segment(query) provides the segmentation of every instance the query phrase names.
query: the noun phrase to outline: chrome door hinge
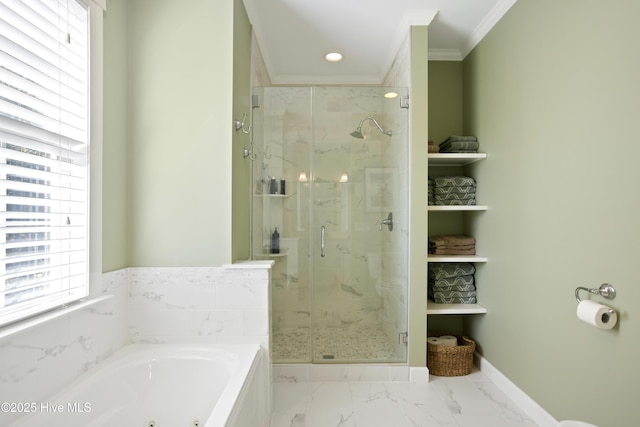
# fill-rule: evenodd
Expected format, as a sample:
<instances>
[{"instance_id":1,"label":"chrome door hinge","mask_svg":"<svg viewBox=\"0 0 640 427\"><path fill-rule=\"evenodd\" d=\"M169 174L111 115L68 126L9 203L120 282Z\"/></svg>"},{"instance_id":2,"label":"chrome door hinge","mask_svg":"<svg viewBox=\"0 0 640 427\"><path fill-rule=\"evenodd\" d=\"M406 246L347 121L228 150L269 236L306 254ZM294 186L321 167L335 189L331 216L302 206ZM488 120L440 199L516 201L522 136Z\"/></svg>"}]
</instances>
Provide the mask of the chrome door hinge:
<instances>
[{"instance_id":1,"label":"chrome door hinge","mask_svg":"<svg viewBox=\"0 0 640 427\"><path fill-rule=\"evenodd\" d=\"M410 109L409 108L409 97L408 95L406 96L400 96L400 108Z\"/></svg>"},{"instance_id":2,"label":"chrome door hinge","mask_svg":"<svg viewBox=\"0 0 640 427\"><path fill-rule=\"evenodd\" d=\"M399 344L408 344L408 332L398 333L399 339Z\"/></svg>"}]
</instances>

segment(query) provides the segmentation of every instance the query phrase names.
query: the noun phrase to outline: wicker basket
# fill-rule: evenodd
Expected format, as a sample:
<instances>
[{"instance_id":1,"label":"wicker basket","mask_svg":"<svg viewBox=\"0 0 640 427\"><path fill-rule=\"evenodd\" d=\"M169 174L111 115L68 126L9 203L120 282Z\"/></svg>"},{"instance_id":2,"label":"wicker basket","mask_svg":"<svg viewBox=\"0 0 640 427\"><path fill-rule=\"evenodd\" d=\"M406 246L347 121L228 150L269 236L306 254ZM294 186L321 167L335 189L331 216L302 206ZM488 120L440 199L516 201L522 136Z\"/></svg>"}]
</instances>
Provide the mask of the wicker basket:
<instances>
[{"instance_id":1,"label":"wicker basket","mask_svg":"<svg viewBox=\"0 0 640 427\"><path fill-rule=\"evenodd\" d=\"M427 342L427 365L430 374L438 376L462 376L471 373L473 366L473 356L476 346L474 341L464 336L457 336L458 341L458 345L454 347L449 346L435 345Z\"/></svg>"}]
</instances>

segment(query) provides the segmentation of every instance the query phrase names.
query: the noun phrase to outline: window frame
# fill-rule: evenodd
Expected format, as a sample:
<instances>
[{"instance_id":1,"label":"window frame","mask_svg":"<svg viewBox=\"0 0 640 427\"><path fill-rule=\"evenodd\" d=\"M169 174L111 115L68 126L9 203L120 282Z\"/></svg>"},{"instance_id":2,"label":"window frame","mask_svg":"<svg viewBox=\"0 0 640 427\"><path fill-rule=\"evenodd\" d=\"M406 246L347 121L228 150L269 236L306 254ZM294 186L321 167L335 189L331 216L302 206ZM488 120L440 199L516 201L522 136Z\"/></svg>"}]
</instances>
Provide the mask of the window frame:
<instances>
[{"instance_id":1,"label":"window frame","mask_svg":"<svg viewBox=\"0 0 640 427\"><path fill-rule=\"evenodd\" d=\"M31 313L26 316L0 326L0 338L7 336L72 311L86 307L101 300L102 288L101 278L102 274L102 155L103 133L103 57L104 53L103 38L103 31L104 27L103 16L106 9L106 0L73 0L86 8L88 16L88 154L86 171L88 181L86 202L87 206L87 266L86 270L87 296L65 305L36 313Z\"/></svg>"}]
</instances>

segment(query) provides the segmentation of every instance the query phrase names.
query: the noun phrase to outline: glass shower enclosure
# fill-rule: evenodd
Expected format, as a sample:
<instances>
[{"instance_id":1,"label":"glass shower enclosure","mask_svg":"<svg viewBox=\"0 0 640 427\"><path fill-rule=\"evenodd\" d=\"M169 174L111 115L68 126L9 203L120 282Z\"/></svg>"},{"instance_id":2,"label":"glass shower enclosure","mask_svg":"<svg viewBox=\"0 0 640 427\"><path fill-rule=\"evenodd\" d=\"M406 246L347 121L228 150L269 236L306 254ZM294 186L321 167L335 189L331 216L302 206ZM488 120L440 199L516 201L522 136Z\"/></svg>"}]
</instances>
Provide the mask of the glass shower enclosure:
<instances>
[{"instance_id":1,"label":"glass shower enclosure","mask_svg":"<svg viewBox=\"0 0 640 427\"><path fill-rule=\"evenodd\" d=\"M272 358L275 363L337 363L406 362L408 234L408 110L400 105L407 93L406 88L362 87L266 87L253 89L259 101L253 106L252 231L252 259L274 259L272 274Z\"/></svg>"}]
</instances>

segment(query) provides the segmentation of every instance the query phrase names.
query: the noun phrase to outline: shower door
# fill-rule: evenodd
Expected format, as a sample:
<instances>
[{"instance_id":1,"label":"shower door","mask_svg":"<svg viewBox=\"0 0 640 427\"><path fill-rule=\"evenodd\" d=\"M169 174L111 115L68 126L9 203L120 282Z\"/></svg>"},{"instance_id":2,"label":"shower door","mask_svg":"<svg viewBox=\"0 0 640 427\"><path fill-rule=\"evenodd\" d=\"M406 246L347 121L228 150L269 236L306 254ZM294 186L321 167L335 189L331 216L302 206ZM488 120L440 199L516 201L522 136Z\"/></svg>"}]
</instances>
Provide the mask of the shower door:
<instances>
[{"instance_id":1,"label":"shower door","mask_svg":"<svg viewBox=\"0 0 640 427\"><path fill-rule=\"evenodd\" d=\"M385 99L386 88L323 88L314 88L312 96L312 128L311 173L313 177L310 199L312 239L312 308L311 317L312 359L314 363L385 362L406 360L406 346L402 341L402 334L407 332L407 205L407 110L400 108L399 98ZM350 135L361 124L362 139ZM392 224L381 224L391 214Z\"/></svg>"},{"instance_id":2,"label":"shower door","mask_svg":"<svg viewBox=\"0 0 640 427\"><path fill-rule=\"evenodd\" d=\"M408 201L408 142L407 131L408 111L400 106L399 98L388 99L383 96L391 89L379 87L317 87L313 88L264 88L264 112L256 126L263 129L264 143L259 164L254 169L254 182L259 186L273 176L285 178L285 196L262 196L262 247L268 246L269 235L277 225L281 235L282 254L266 256L274 260L272 299L273 315L272 354L275 363L294 362L333 363L406 362L406 345L403 339L407 331ZM362 139L349 135L361 124ZM405 95L406 89L394 88L394 92Z\"/></svg>"}]
</instances>

